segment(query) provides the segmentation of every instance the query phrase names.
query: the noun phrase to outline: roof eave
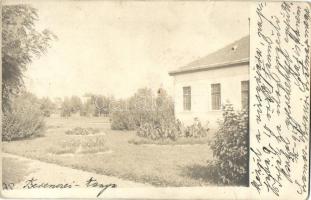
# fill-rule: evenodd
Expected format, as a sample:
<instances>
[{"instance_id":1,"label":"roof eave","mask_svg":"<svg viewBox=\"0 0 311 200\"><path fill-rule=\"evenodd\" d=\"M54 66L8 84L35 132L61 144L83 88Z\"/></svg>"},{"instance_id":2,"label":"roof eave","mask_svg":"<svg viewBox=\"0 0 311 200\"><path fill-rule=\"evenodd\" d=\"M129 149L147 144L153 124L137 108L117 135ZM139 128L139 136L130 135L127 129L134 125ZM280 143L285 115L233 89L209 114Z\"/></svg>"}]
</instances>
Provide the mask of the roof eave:
<instances>
[{"instance_id":1,"label":"roof eave","mask_svg":"<svg viewBox=\"0 0 311 200\"><path fill-rule=\"evenodd\" d=\"M245 58L247 59L244 59L236 61L225 63L216 64L203 66L197 67L191 69L187 69L171 71L168 74L171 76L182 74L190 73L194 73L196 72L212 70L222 68L231 67L229 66L234 66L242 64L248 64L249 62L249 58Z\"/></svg>"}]
</instances>

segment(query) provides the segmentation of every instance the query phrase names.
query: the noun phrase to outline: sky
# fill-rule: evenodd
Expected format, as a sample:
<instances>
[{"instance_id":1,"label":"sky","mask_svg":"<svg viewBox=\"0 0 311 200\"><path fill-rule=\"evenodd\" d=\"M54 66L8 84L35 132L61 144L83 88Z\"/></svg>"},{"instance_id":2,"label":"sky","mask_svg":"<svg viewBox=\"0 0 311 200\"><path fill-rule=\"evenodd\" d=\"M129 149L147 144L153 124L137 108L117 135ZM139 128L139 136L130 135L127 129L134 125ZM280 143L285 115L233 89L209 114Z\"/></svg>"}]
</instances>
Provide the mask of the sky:
<instances>
[{"instance_id":1,"label":"sky","mask_svg":"<svg viewBox=\"0 0 311 200\"><path fill-rule=\"evenodd\" d=\"M38 9L39 19L37 23L37 29L42 30L46 28L52 31L59 39L50 43L51 47L47 53L29 65L25 76L26 88L40 97L62 97L75 95L82 96L86 93L110 95L120 98L131 96L138 88L149 87L155 90L160 87L167 89L172 94L173 82L173 77L169 76L168 72L210 53L248 34L249 3L243 2L211 2L197 1L193 2L181 1L155 1L151 2L139 1L49 1L43 2L35 1L21 1L29 4Z\"/></svg>"}]
</instances>

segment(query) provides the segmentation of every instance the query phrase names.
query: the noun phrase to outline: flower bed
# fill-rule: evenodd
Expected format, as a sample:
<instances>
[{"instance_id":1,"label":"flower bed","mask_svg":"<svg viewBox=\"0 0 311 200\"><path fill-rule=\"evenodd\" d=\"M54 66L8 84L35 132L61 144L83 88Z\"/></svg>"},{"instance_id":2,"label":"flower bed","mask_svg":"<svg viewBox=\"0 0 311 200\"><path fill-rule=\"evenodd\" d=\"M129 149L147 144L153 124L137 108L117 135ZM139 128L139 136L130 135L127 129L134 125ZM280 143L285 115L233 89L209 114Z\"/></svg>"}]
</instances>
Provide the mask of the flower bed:
<instances>
[{"instance_id":1,"label":"flower bed","mask_svg":"<svg viewBox=\"0 0 311 200\"><path fill-rule=\"evenodd\" d=\"M76 127L76 128L69 130L66 131L65 134L70 135L90 135L99 133L101 131L98 129L90 128L86 128Z\"/></svg>"},{"instance_id":2,"label":"flower bed","mask_svg":"<svg viewBox=\"0 0 311 200\"><path fill-rule=\"evenodd\" d=\"M164 121L158 122L146 123L139 127L137 131L137 135L140 137L147 138L153 140L160 140L167 139L175 141L179 138L199 138L206 137L208 134L209 128L206 126L202 126L201 122L197 119L195 119L193 124L189 126L186 126L182 124L179 120L173 121Z\"/></svg>"}]
</instances>

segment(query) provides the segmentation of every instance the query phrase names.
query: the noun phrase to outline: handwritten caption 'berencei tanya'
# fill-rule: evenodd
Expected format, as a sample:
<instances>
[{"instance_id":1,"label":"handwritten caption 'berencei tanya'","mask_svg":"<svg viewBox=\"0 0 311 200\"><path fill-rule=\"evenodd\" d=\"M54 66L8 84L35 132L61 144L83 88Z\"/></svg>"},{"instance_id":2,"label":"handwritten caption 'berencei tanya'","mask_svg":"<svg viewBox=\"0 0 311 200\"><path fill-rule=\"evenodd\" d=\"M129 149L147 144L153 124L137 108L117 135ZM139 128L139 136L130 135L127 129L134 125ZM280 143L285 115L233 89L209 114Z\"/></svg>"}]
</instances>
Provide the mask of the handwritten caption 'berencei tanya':
<instances>
[{"instance_id":1,"label":"handwritten caption 'berencei tanya'","mask_svg":"<svg viewBox=\"0 0 311 200\"><path fill-rule=\"evenodd\" d=\"M96 197L100 197L102 193L108 189L109 188L116 188L117 186L116 184L112 183L108 184L104 184L97 181L95 178L91 177L92 178L87 179L83 185L78 184L74 182L70 183L59 183L55 184L53 183L41 182L37 179L36 178L32 178L30 179L25 181L20 189L66 189L83 187L88 188L99 188L99 192L97 193ZM15 188L15 183L2 183L2 186L3 190L14 190Z\"/></svg>"},{"instance_id":2,"label":"handwritten caption 'berencei tanya'","mask_svg":"<svg viewBox=\"0 0 311 200\"><path fill-rule=\"evenodd\" d=\"M250 144L250 187L255 188L260 194L265 193L270 193L280 197L286 195L290 192L293 192L295 196L307 195L308 191L309 135L310 101L310 47L309 43L310 17L310 10L309 5L305 3L276 2L262 3L257 4L256 10L251 22L251 29L252 33L250 77L251 81L250 120L251 135Z\"/></svg>"}]
</instances>

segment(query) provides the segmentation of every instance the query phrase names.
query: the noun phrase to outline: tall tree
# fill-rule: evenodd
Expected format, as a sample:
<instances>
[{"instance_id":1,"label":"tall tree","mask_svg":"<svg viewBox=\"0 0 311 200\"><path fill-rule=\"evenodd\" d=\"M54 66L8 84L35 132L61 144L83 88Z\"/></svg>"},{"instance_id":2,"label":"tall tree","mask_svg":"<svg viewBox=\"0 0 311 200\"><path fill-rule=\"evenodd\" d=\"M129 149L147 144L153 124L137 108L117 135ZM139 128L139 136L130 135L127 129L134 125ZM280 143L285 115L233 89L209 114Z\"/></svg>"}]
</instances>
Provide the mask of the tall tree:
<instances>
[{"instance_id":1,"label":"tall tree","mask_svg":"<svg viewBox=\"0 0 311 200\"><path fill-rule=\"evenodd\" d=\"M27 69L27 65L33 61L34 57L38 57L45 53L50 46L49 44L52 39L56 39L56 36L50 31L46 29L42 31L36 30L35 23L38 19L37 10L29 5L6 5L2 7L2 108L4 113L9 110L11 97L18 93L24 85L23 78L23 74Z\"/></svg>"},{"instance_id":2,"label":"tall tree","mask_svg":"<svg viewBox=\"0 0 311 200\"><path fill-rule=\"evenodd\" d=\"M133 114L136 126L138 127L147 121L152 121L152 119L153 115L149 113L155 112L154 111L155 107L154 96L152 90L149 88L141 88L137 90L137 91L133 96L129 98L127 108L129 112Z\"/></svg>"},{"instance_id":3,"label":"tall tree","mask_svg":"<svg viewBox=\"0 0 311 200\"><path fill-rule=\"evenodd\" d=\"M67 97L65 97L63 103L62 101L61 110L61 116L64 117L70 117L72 113L72 110L71 99Z\"/></svg>"},{"instance_id":4,"label":"tall tree","mask_svg":"<svg viewBox=\"0 0 311 200\"><path fill-rule=\"evenodd\" d=\"M102 95L96 95L92 96L92 99L96 109L95 112L95 116L102 116L103 114L107 116L110 112L112 98L111 97L107 97Z\"/></svg>"},{"instance_id":5,"label":"tall tree","mask_svg":"<svg viewBox=\"0 0 311 200\"><path fill-rule=\"evenodd\" d=\"M80 98L81 97L76 96L72 96L70 100L71 102L71 111L72 113L76 113L81 110L82 106L82 102Z\"/></svg>"},{"instance_id":6,"label":"tall tree","mask_svg":"<svg viewBox=\"0 0 311 200\"><path fill-rule=\"evenodd\" d=\"M56 104L52 102L50 98L46 97L39 99L40 105L40 109L45 117L50 117L50 116L52 113L56 108Z\"/></svg>"}]
</instances>

